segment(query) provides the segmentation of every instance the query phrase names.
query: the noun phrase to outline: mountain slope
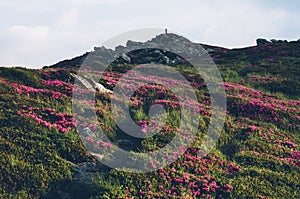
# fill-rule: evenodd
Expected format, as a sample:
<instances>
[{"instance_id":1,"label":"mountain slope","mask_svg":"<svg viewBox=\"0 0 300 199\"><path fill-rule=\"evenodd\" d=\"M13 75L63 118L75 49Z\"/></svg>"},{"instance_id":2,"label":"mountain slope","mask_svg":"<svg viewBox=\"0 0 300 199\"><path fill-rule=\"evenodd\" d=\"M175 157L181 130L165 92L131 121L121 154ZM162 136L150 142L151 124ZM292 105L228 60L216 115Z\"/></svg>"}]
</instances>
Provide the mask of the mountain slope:
<instances>
[{"instance_id":1,"label":"mountain slope","mask_svg":"<svg viewBox=\"0 0 300 199\"><path fill-rule=\"evenodd\" d=\"M38 70L32 70L20 68L0 68L0 156L1 160L0 191L1 198L129 198L165 198L170 197L181 198L297 198L300 194L300 138L299 133L300 117L299 85L300 47L299 42L283 42L279 43L268 43L253 47L232 50L209 46L204 46L213 58L224 79L227 98L227 114L225 124L218 142L212 151L202 160L199 156L203 135L208 127L211 106L205 83L202 79L182 58L170 53L152 50L139 50L126 54L130 59L120 55L103 76L100 82L111 90L122 75L137 64L151 61L171 65L184 75L192 84L200 102L190 102L201 114L199 131L193 144L179 159L167 167L154 172L143 174L132 174L110 169L103 165L88 153L78 135L88 127L92 133L100 125L112 142L120 147L125 147L120 140L130 140L129 150L145 152L156 150L168 143L175 136L178 118L177 99L167 90L158 85L142 87L137 91L130 104L133 118L141 125L146 125L148 118L146 114L151 104L147 103L150 95L155 103L163 103L171 115L167 123L161 130L158 136L144 140L130 137L115 126L110 109L110 94L96 93L97 104L95 102L99 124L80 123L72 117L71 101L74 79L71 74L76 72L88 54ZM132 49L143 47L144 43L128 42L126 47L117 47L120 52L126 48ZM99 143L103 150L114 150L108 143ZM94 54L98 51L106 52L107 57L113 52L103 48L96 48ZM164 42L164 36L159 36L151 42ZM184 38L172 35L172 39L187 42ZM103 57L92 56L92 61L100 61ZM88 110L90 102L81 102L86 104ZM93 76L99 75L92 71ZM157 102L157 92L160 97ZM85 141L93 142L91 138Z\"/></svg>"}]
</instances>

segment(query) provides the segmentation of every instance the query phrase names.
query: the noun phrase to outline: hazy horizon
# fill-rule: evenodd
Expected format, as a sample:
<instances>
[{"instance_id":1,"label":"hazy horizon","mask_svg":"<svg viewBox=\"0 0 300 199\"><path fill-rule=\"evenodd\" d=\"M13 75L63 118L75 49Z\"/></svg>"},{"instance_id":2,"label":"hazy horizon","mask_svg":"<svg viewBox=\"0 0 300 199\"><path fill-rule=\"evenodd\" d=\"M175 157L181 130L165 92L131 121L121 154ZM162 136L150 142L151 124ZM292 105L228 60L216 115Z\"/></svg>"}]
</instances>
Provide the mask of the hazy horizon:
<instances>
[{"instance_id":1,"label":"hazy horizon","mask_svg":"<svg viewBox=\"0 0 300 199\"><path fill-rule=\"evenodd\" d=\"M0 41L1 46L0 66L18 66L32 68L39 68L81 55L86 52L91 51L95 46L99 46L105 41L116 35L131 30L150 27L174 30L194 42L228 48L240 48L254 45L257 38L289 40L298 40L300 36L299 8L300 2L290 0L284 2L277 0L273 1L269 0L264 1L254 0L241 1L233 0L224 2L216 0L207 2L192 0L188 0L183 3L179 1L158 1L116 0L104 1L89 0L37 1L32 0L26 1L18 0L14 1L0 1L1 8Z\"/></svg>"}]
</instances>

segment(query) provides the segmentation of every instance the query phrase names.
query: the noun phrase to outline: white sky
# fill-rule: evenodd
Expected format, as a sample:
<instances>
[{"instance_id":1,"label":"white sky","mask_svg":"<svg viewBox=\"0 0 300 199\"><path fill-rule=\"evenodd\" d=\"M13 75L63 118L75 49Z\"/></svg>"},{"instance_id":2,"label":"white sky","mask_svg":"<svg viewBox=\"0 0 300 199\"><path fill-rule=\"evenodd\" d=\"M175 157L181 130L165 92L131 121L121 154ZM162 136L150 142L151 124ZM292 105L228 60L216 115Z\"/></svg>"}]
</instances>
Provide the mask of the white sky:
<instances>
[{"instance_id":1,"label":"white sky","mask_svg":"<svg viewBox=\"0 0 300 199\"><path fill-rule=\"evenodd\" d=\"M67 58L71 58L92 50L94 46L98 46L103 42L118 34L128 31L141 28L168 28L182 34L192 41L232 48L254 45L256 38L298 40L300 36L300 1L296 0L209 0L205 1L195 0L90 0L0 0L0 66L20 66L38 68L58 62Z\"/></svg>"}]
</instances>

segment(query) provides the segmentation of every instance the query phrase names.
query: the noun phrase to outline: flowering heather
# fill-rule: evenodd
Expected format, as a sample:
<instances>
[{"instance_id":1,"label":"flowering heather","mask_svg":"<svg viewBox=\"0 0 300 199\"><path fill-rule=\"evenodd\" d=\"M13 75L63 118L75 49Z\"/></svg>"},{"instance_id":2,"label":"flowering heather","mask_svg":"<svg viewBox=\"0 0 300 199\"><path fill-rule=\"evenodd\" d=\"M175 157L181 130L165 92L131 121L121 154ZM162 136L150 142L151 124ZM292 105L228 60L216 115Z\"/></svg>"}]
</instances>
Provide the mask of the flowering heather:
<instances>
[{"instance_id":1,"label":"flowering heather","mask_svg":"<svg viewBox=\"0 0 300 199\"><path fill-rule=\"evenodd\" d=\"M269 42L257 46L235 50L206 46L216 63L225 82L227 108L225 124L215 145L204 144L203 140L211 138L205 134L211 122L212 105L207 82L187 63L171 66L185 77L188 81L181 81L171 78L134 73L126 75L136 64L123 64L117 60L104 72L96 70L95 63L100 63L98 57L94 56L90 65L81 67L84 77L93 79L114 92L113 94L104 94L93 89L86 89L82 84L72 85L74 77L86 55L39 70L16 68L0 68L0 160L4 164L0 164L0 198L59 198L65 196L71 198L179 198L189 199L194 198L298 198L300 183L300 142L299 138L300 120L299 60L300 50L299 42L291 43L287 42L275 43ZM143 166L152 168L156 171L145 173L127 173L117 169L111 169L98 162L102 159L136 165L136 156L127 160L112 157L118 147L133 154L141 154ZM131 118L145 138L139 138L131 136L117 125L118 118ZM133 88L136 88L125 104L128 108L130 116L118 109L113 114L111 102L124 103L124 96L116 95L115 89L117 85L125 89L125 93ZM175 136L179 138L179 142L173 150L164 150L160 160L148 158L145 153L154 154L165 148ZM185 95L177 97L176 92L185 91L188 85L195 91L196 100ZM191 135L192 127L188 122L182 123L182 118L194 119L198 126L196 136ZM152 105L166 109L153 116ZM130 54L131 61L144 59L137 53ZM174 160L162 169L158 163L167 160ZM192 111L191 115L181 114L184 107ZM100 139L100 127L107 138ZM182 141L186 138L193 141L188 145ZM203 151L211 145L213 149L208 153ZM148 137L153 130L156 134ZM75 112L72 105L78 106ZM143 85L144 81L152 84Z\"/></svg>"},{"instance_id":2,"label":"flowering heather","mask_svg":"<svg viewBox=\"0 0 300 199\"><path fill-rule=\"evenodd\" d=\"M67 133L68 132L74 127L77 125L73 117L66 113L57 113L54 109L48 108L43 109L45 110L41 110L38 108L30 107L26 109L26 106L22 111L18 111L17 114L21 116L33 118L37 123L42 125L50 129L53 128L57 128L59 132L63 133Z\"/></svg>"},{"instance_id":3,"label":"flowering heather","mask_svg":"<svg viewBox=\"0 0 300 199\"><path fill-rule=\"evenodd\" d=\"M296 118L300 111L300 100L282 100L272 95L267 94L261 91L260 91L240 85L236 83L229 83L225 82L224 84L227 92L228 98L230 103L229 110L234 113L235 112L242 115L249 117L251 119L258 119L275 123L282 123L283 118ZM299 125L295 124L294 127L299 129Z\"/></svg>"},{"instance_id":4,"label":"flowering heather","mask_svg":"<svg viewBox=\"0 0 300 199\"><path fill-rule=\"evenodd\" d=\"M1 82L7 84L7 85L11 85L14 89L15 92L21 95L28 94L45 94L52 98L59 99L63 99L68 97L65 94L58 92L50 90L37 88L32 87L23 85L22 84L12 83L9 82L4 80L1 80Z\"/></svg>"}]
</instances>

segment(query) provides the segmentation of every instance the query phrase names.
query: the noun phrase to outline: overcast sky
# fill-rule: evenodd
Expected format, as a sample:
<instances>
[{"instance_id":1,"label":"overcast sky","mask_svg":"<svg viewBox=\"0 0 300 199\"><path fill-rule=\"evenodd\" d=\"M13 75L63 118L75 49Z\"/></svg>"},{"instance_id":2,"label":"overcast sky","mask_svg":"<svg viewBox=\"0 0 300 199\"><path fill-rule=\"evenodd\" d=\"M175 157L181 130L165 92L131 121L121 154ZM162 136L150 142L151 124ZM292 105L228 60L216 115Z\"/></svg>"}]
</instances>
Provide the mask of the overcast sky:
<instances>
[{"instance_id":1,"label":"overcast sky","mask_svg":"<svg viewBox=\"0 0 300 199\"><path fill-rule=\"evenodd\" d=\"M108 39L123 32L141 28L168 28L182 34L192 41L232 48L254 45L256 38L298 40L300 36L300 1L296 0L209 0L132 0L0 0L0 66L21 66L35 68L39 68L43 66L53 64L59 61L79 55L92 50L94 46L98 46Z\"/></svg>"}]
</instances>

